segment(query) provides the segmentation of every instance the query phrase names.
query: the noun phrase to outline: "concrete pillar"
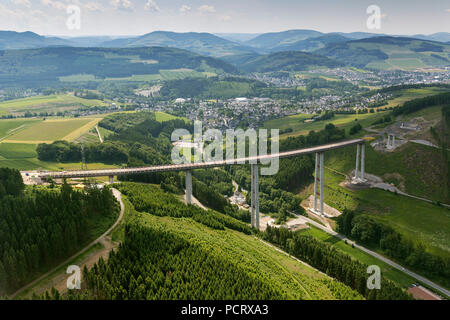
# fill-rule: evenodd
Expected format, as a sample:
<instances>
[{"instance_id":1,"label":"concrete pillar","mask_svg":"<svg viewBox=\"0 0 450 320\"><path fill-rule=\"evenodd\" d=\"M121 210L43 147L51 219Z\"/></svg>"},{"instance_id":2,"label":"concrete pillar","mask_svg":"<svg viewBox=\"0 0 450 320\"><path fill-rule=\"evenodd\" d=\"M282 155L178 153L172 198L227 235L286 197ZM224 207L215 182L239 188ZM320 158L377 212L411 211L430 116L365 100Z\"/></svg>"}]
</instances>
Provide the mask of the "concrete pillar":
<instances>
[{"instance_id":1,"label":"concrete pillar","mask_svg":"<svg viewBox=\"0 0 450 320\"><path fill-rule=\"evenodd\" d=\"M186 186L186 201L188 205L192 204L192 171L188 170L187 172L186 170L186 176L185 180Z\"/></svg>"},{"instance_id":2,"label":"concrete pillar","mask_svg":"<svg viewBox=\"0 0 450 320\"><path fill-rule=\"evenodd\" d=\"M114 176L110 176L109 179L110 184L114 184Z\"/></svg>"},{"instance_id":3,"label":"concrete pillar","mask_svg":"<svg viewBox=\"0 0 450 320\"><path fill-rule=\"evenodd\" d=\"M258 165L256 164L251 164L252 184L252 227L258 229L259 231L260 227L259 203L259 172Z\"/></svg>"},{"instance_id":4,"label":"concrete pillar","mask_svg":"<svg viewBox=\"0 0 450 320\"><path fill-rule=\"evenodd\" d=\"M320 153L320 212L322 216L324 212L324 153Z\"/></svg>"},{"instance_id":5,"label":"concrete pillar","mask_svg":"<svg viewBox=\"0 0 450 320\"><path fill-rule=\"evenodd\" d=\"M365 181L365 144L362 144L361 147L361 180L364 181Z\"/></svg>"},{"instance_id":6,"label":"concrete pillar","mask_svg":"<svg viewBox=\"0 0 450 320\"><path fill-rule=\"evenodd\" d=\"M395 142L396 138L394 134L393 136L392 147L395 148Z\"/></svg>"},{"instance_id":7,"label":"concrete pillar","mask_svg":"<svg viewBox=\"0 0 450 320\"><path fill-rule=\"evenodd\" d=\"M314 211L317 211L317 202L318 190L319 172L319 166L320 168L319 159L319 153L316 153L315 171L314 184L314 203L313 207Z\"/></svg>"},{"instance_id":8,"label":"concrete pillar","mask_svg":"<svg viewBox=\"0 0 450 320\"><path fill-rule=\"evenodd\" d=\"M255 190L254 171L254 167L255 166L251 165L251 227L254 228L256 224L255 211Z\"/></svg>"},{"instance_id":9,"label":"concrete pillar","mask_svg":"<svg viewBox=\"0 0 450 320\"><path fill-rule=\"evenodd\" d=\"M359 143L357 146L356 166L355 173L355 179L357 179L359 175L359 168L360 160L361 146Z\"/></svg>"}]
</instances>

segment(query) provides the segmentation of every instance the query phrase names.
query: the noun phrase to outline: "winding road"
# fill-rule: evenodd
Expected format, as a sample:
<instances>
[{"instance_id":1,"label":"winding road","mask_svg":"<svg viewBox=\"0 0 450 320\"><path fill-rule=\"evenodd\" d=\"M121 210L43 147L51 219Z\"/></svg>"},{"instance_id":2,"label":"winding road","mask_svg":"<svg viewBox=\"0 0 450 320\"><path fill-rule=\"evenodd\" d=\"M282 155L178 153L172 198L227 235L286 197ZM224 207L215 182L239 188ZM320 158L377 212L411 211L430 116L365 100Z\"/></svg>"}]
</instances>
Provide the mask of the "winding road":
<instances>
[{"instance_id":1,"label":"winding road","mask_svg":"<svg viewBox=\"0 0 450 320\"><path fill-rule=\"evenodd\" d=\"M119 203L121 208L119 216L115 223L104 233L98 238L85 247L81 250L75 254L68 258L63 262L51 270L41 276L27 285L16 291L16 292L9 296L11 300L26 290L34 286L54 272L63 267L79 256L81 255L103 240L109 233L117 227L122 220L124 215L125 207L122 200L122 194L118 190L113 188L112 190L113 194Z\"/></svg>"},{"instance_id":2,"label":"winding road","mask_svg":"<svg viewBox=\"0 0 450 320\"><path fill-rule=\"evenodd\" d=\"M368 254L399 270L417 280L438 291L447 296L450 296L450 291L421 276L411 271L375 252L355 243L355 242L340 234L322 225L311 219L304 216L295 215L299 218L304 219L307 223L312 225L317 228L328 233L329 234L349 243L354 245L355 247Z\"/></svg>"}]
</instances>

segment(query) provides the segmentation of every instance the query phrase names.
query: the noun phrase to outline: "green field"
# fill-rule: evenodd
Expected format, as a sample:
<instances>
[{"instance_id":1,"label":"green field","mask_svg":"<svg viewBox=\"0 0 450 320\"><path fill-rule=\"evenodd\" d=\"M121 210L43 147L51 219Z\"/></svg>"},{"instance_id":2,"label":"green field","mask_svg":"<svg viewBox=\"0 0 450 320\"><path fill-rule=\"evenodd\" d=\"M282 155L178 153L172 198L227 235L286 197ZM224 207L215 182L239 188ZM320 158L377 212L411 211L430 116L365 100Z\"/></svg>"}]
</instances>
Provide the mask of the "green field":
<instances>
[{"instance_id":1,"label":"green field","mask_svg":"<svg viewBox=\"0 0 450 320\"><path fill-rule=\"evenodd\" d=\"M26 127L34 124L42 120L30 119L15 119L13 120L0 120L0 141L10 135L19 130L26 128Z\"/></svg>"},{"instance_id":2,"label":"green field","mask_svg":"<svg viewBox=\"0 0 450 320\"><path fill-rule=\"evenodd\" d=\"M158 217L145 213L136 213L136 219L142 225L161 228L168 232L183 236L191 242L204 248L211 254L234 261L239 261L240 265L249 273L262 275L269 282L286 293L289 299L340 299L339 295L350 289L331 279L308 266L278 251L274 248L264 243L255 237L231 230L220 231L209 228L190 219L186 218L179 219L167 217Z\"/></svg>"},{"instance_id":3,"label":"green field","mask_svg":"<svg viewBox=\"0 0 450 320\"><path fill-rule=\"evenodd\" d=\"M397 98L396 98L389 101L388 105L380 107L381 109L395 107L402 105L406 102L411 100L423 98L429 96L436 95L440 93L447 92L449 91L449 89L437 87L427 87L429 88L411 89L407 89L399 91L403 95Z\"/></svg>"},{"instance_id":4,"label":"green field","mask_svg":"<svg viewBox=\"0 0 450 320\"><path fill-rule=\"evenodd\" d=\"M35 170L39 169L46 170L79 170L81 167L81 163L62 163L46 162L37 160L36 145L32 144L8 143L0 143L0 167L7 167L25 171L28 170ZM88 169L93 169L116 168L117 166L98 163L87 163Z\"/></svg>"},{"instance_id":5,"label":"green field","mask_svg":"<svg viewBox=\"0 0 450 320\"><path fill-rule=\"evenodd\" d=\"M156 121L160 122L164 122L177 119L183 119L187 121L187 119L175 116L162 112L155 112L156 120Z\"/></svg>"},{"instance_id":6,"label":"green field","mask_svg":"<svg viewBox=\"0 0 450 320\"><path fill-rule=\"evenodd\" d=\"M152 82L161 81L178 80L188 78L199 78L212 77L217 75L212 72L200 72L190 69L174 69L172 70L160 70L160 72L156 74L133 75L129 77L117 78L107 78L106 81L120 81L143 82ZM79 79L81 78L73 75L74 79Z\"/></svg>"},{"instance_id":7,"label":"green field","mask_svg":"<svg viewBox=\"0 0 450 320\"><path fill-rule=\"evenodd\" d=\"M317 228L310 226L310 229L305 229L299 232L303 235L310 235L317 239L322 241L333 245L342 251L346 253L356 260L368 265L377 265L381 268L382 276L388 279L397 283L402 287L406 289L412 284L417 282L415 279L398 270L366 253L358 249L353 247L349 244L347 244L343 241Z\"/></svg>"},{"instance_id":8,"label":"green field","mask_svg":"<svg viewBox=\"0 0 450 320\"><path fill-rule=\"evenodd\" d=\"M387 112L379 112L372 114L371 113L365 114L336 115L333 119L308 123L303 122L305 119L312 118L312 115L301 114L268 121L264 123L264 127L268 129L279 129L281 130L291 128L294 132L282 135L283 139L291 136L306 135L313 130L318 131L323 129L327 124L332 123L336 126L342 129L348 130L357 123L356 120L364 127L370 126L374 122L382 117L386 116Z\"/></svg>"},{"instance_id":9,"label":"green field","mask_svg":"<svg viewBox=\"0 0 450 320\"><path fill-rule=\"evenodd\" d=\"M27 111L39 113L40 112L54 112L73 109L83 106L87 107L98 106L107 106L107 104L102 101L79 98L72 95L51 95L49 96L38 96L27 98L0 102L0 115L5 114L12 114L23 113Z\"/></svg>"},{"instance_id":10,"label":"green field","mask_svg":"<svg viewBox=\"0 0 450 320\"><path fill-rule=\"evenodd\" d=\"M98 120L83 118L85 119L71 119L53 120L49 120L38 122L10 136L5 140L6 142L31 143L36 143L51 142L64 139L73 135L73 139L68 139L66 140L72 140L80 136L83 132L78 135L74 134L81 130L83 131L85 127ZM86 132L91 128L86 128Z\"/></svg>"}]
</instances>

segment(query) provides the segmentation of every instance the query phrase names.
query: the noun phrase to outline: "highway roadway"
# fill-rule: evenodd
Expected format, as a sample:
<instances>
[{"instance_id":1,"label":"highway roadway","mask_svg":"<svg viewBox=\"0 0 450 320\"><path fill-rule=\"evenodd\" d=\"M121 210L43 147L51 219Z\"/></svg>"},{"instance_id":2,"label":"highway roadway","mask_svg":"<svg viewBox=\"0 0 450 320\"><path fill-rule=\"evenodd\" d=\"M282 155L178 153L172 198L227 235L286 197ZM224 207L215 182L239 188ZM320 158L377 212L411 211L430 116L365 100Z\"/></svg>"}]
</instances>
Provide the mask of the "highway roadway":
<instances>
[{"instance_id":1,"label":"highway roadway","mask_svg":"<svg viewBox=\"0 0 450 320\"><path fill-rule=\"evenodd\" d=\"M355 139L326 145L279 153L241 159L225 160L221 161L194 163L168 165L145 167L117 169L97 170L75 171L63 171L59 172L47 171L43 171L36 174L41 178L74 178L97 177L106 177L125 175L134 175L138 174L162 172L184 171L198 169L202 169L233 165L240 165L248 163L256 163L262 161L269 161L277 158L281 159L286 158L302 156L315 153L319 153L345 147L364 143L365 141L361 139Z\"/></svg>"}]
</instances>

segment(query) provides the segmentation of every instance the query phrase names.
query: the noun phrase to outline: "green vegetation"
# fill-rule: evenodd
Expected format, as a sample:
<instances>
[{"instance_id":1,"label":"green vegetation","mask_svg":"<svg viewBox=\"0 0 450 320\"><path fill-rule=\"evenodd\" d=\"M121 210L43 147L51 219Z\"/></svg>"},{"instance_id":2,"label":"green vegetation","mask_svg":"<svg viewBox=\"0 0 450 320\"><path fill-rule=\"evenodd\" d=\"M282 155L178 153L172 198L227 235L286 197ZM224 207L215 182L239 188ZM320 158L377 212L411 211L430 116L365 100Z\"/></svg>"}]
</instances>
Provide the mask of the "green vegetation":
<instances>
[{"instance_id":1,"label":"green vegetation","mask_svg":"<svg viewBox=\"0 0 450 320\"><path fill-rule=\"evenodd\" d=\"M41 113L41 112L54 113L60 112L63 110L72 110L81 107L89 107L98 106L103 107L109 105L102 101L94 99L86 99L68 94L65 95L61 94L59 95L52 95L36 96L28 98L0 102L0 115L9 114L22 114L26 112Z\"/></svg>"},{"instance_id":2,"label":"green vegetation","mask_svg":"<svg viewBox=\"0 0 450 320\"><path fill-rule=\"evenodd\" d=\"M155 188L151 186L136 186L134 192L138 192L139 187L146 195L139 196L133 195L132 204L141 204L143 199L158 205L148 212L132 212L133 216L126 229L124 242L116 253L112 252L107 262L101 260L90 270L85 272L85 279L88 279L87 289L80 293L70 294L67 299L156 299L170 300L175 299L284 299L294 300L319 299L361 299L360 295L346 286L324 275L268 245L255 237L231 229L219 230L194 221L190 218L164 216L169 208L184 206L183 213L194 209L181 204L175 197L151 199L152 197L144 188ZM49 299L61 298L54 292L43 297ZM103 272L104 268L111 271ZM127 183L124 188L129 188ZM96 283L102 283L101 287Z\"/></svg>"},{"instance_id":3,"label":"green vegetation","mask_svg":"<svg viewBox=\"0 0 450 320\"><path fill-rule=\"evenodd\" d=\"M341 129L350 130L355 124L355 119L363 127L367 127L373 124L373 123L388 113L385 112L381 112L373 114L371 113L361 114L336 114L333 119L325 121L304 122L304 120L311 117L311 115L297 115L268 121L264 123L264 127L270 129L278 128L282 130L290 127L293 131L282 136L283 138L309 134L308 133L313 130L321 130L326 123L331 123Z\"/></svg>"},{"instance_id":4,"label":"green vegetation","mask_svg":"<svg viewBox=\"0 0 450 320\"><path fill-rule=\"evenodd\" d=\"M438 256L428 253L422 245L415 245L412 241L407 239L390 227L382 223L378 222L374 219L365 215L357 215L351 211L346 211L337 219L339 232L365 245L378 250L407 266L419 271L423 274L432 279L438 279L448 288L450 284L448 280L450 275L450 257L442 258Z\"/></svg>"},{"instance_id":5,"label":"green vegetation","mask_svg":"<svg viewBox=\"0 0 450 320\"><path fill-rule=\"evenodd\" d=\"M33 188L25 190L20 173L11 169L0 169L0 215L2 223L0 225L0 294L8 293L22 286L75 252L81 247L94 239L112 224L117 214L117 207L112 193L106 188L101 191L91 187L84 192L73 191L69 185L64 184L60 190L54 189Z\"/></svg>"},{"instance_id":6,"label":"green vegetation","mask_svg":"<svg viewBox=\"0 0 450 320\"><path fill-rule=\"evenodd\" d=\"M13 133L26 127L32 125L36 122L40 121L42 120L20 119L16 119L12 120L0 120L0 140L5 139L10 135Z\"/></svg>"},{"instance_id":7,"label":"green vegetation","mask_svg":"<svg viewBox=\"0 0 450 320\"><path fill-rule=\"evenodd\" d=\"M377 189L368 189L355 191L351 191L338 185L344 178L326 169L325 181L326 181L325 200L328 204L342 211L346 209L359 213L368 215L390 227L415 244L424 246L428 252L444 257L449 257L450 253L450 249L448 245L450 242L450 214L449 210L440 206Z\"/></svg>"},{"instance_id":8,"label":"green vegetation","mask_svg":"<svg viewBox=\"0 0 450 320\"><path fill-rule=\"evenodd\" d=\"M243 71L250 72L258 72L262 73L266 72L283 71L302 71L314 68L322 67L327 68L335 68L343 64L325 57L309 53L297 51L283 51L263 56L259 56L253 59L246 61L245 64L239 66Z\"/></svg>"},{"instance_id":9,"label":"green vegetation","mask_svg":"<svg viewBox=\"0 0 450 320\"><path fill-rule=\"evenodd\" d=\"M381 290L369 290L367 287L367 265L353 259L348 255L337 249L332 245L320 241L310 236L305 236L300 233L295 233L285 228L275 228L268 226L263 235L263 239L277 245L290 254L306 262L316 268L341 281L357 291L367 299L376 300L406 300L411 298L407 293L390 280L382 279Z\"/></svg>"},{"instance_id":10,"label":"green vegetation","mask_svg":"<svg viewBox=\"0 0 450 320\"><path fill-rule=\"evenodd\" d=\"M376 175L386 180L396 178L396 186L409 194L429 199L446 203L450 201L448 195L447 182L444 178L447 164L441 150L430 147L412 143L408 143L400 147L394 152L387 153L374 150L368 143L366 146L366 172ZM355 168L356 148L349 147L336 150L327 153L325 161L327 166L332 169L345 174L349 174Z\"/></svg>"},{"instance_id":11,"label":"green vegetation","mask_svg":"<svg viewBox=\"0 0 450 320\"><path fill-rule=\"evenodd\" d=\"M81 136L84 130L89 131L100 119L95 120L86 118L82 119L49 120L38 122L8 137L5 141L10 142L40 142L45 141L45 142L65 139L67 137L74 136L74 139L78 137L76 133L79 132ZM71 134L75 133L75 135Z\"/></svg>"},{"instance_id":12,"label":"green vegetation","mask_svg":"<svg viewBox=\"0 0 450 320\"><path fill-rule=\"evenodd\" d=\"M450 45L443 43L408 38L392 37L385 36L346 42L329 44L324 48L316 51L315 53L326 56L349 65L361 68L367 68L387 70L410 70L419 68L448 66L450 62L448 55L450 51Z\"/></svg>"},{"instance_id":13,"label":"green vegetation","mask_svg":"<svg viewBox=\"0 0 450 320\"><path fill-rule=\"evenodd\" d=\"M117 49L97 48L53 47L49 48L12 51L4 51L0 59L0 85L7 86L13 86L17 83L31 85L67 85L67 82L60 83L60 79L66 80L86 80L86 77L66 78L60 78L79 74L91 75L89 79L124 78L145 75L159 75L160 70L189 69L201 72L232 73L236 71L234 67L218 59L203 56L179 49L158 47ZM14 62L14 69L9 68Z\"/></svg>"},{"instance_id":14,"label":"green vegetation","mask_svg":"<svg viewBox=\"0 0 450 320\"><path fill-rule=\"evenodd\" d=\"M352 258L361 262L367 265L378 265L381 269L382 276L398 284L403 288L408 288L411 284L417 283L415 279L410 277L404 273L383 262L353 246L349 243L344 242L338 238L331 235L326 232L312 226L310 228L299 231L303 236L310 236L321 241L332 245L338 249L352 257Z\"/></svg>"}]
</instances>

